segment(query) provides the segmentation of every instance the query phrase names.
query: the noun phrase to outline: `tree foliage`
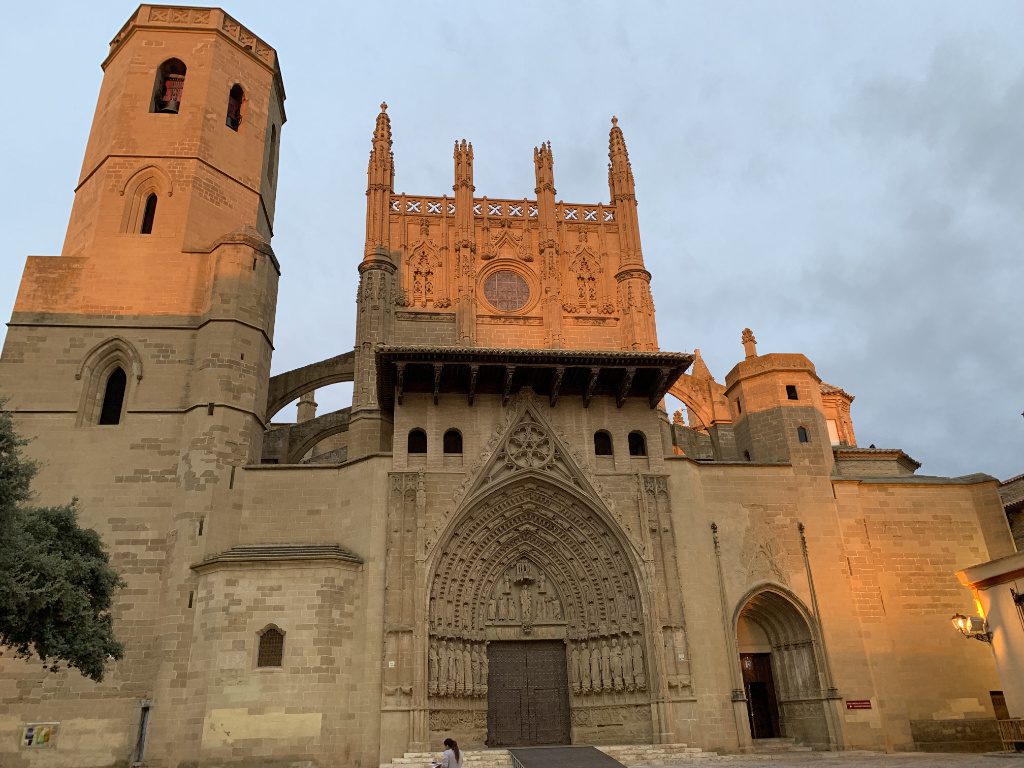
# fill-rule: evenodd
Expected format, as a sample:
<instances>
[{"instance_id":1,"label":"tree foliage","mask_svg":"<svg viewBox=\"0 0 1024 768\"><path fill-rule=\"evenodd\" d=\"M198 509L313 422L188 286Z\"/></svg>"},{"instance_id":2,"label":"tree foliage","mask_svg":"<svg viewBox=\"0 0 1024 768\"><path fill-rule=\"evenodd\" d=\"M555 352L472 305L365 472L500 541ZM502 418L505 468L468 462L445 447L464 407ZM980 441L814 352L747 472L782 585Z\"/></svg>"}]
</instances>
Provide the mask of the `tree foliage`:
<instances>
[{"instance_id":1,"label":"tree foliage","mask_svg":"<svg viewBox=\"0 0 1024 768\"><path fill-rule=\"evenodd\" d=\"M22 450L27 441L17 436L10 413L3 410L0 401L0 644L13 648L19 657L38 657L47 669L56 670L64 663L96 681L102 680L107 662L123 657L123 645L114 637L110 610L114 591L125 584L111 566L99 536L94 530L81 528L77 521L77 501L57 507L33 507L27 504L31 496L31 484L38 466L26 458Z\"/></svg>"}]
</instances>

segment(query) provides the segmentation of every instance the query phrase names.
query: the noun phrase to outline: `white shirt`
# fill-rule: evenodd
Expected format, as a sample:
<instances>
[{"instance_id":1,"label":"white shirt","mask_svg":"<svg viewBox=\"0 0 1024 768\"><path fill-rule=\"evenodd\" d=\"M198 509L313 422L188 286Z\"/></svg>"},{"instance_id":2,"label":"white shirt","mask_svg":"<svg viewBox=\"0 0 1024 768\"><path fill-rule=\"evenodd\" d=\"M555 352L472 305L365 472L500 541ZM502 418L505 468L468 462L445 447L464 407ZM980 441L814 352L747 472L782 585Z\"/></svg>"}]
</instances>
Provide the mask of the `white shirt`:
<instances>
[{"instance_id":1,"label":"white shirt","mask_svg":"<svg viewBox=\"0 0 1024 768\"><path fill-rule=\"evenodd\" d=\"M443 754L440 762L438 765L442 768L462 768L462 754L461 749L459 758L457 759L453 750L448 748Z\"/></svg>"}]
</instances>

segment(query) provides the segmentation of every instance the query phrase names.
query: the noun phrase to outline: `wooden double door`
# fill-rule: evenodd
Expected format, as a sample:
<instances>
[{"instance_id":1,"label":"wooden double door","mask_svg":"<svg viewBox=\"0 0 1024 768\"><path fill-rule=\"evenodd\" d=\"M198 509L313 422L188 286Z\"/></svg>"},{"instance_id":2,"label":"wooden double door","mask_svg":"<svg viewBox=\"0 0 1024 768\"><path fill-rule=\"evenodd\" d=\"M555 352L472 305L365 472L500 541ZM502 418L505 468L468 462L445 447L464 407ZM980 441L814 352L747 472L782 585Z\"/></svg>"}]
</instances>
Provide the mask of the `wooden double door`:
<instances>
[{"instance_id":1,"label":"wooden double door","mask_svg":"<svg viewBox=\"0 0 1024 768\"><path fill-rule=\"evenodd\" d=\"M488 644L488 747L497 747L567 744L571 741L566 651L563 641L494 641Z\"/></svg>"}]
</instances>

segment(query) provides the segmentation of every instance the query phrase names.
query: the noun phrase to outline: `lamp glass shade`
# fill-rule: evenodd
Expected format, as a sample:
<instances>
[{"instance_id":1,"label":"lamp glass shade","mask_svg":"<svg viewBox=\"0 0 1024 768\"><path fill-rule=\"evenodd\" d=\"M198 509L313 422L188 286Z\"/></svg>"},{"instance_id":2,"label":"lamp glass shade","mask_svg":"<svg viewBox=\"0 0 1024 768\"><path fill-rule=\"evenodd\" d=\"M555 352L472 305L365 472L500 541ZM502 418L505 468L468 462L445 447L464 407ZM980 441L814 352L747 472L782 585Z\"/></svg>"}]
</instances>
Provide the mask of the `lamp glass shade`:
<instances>
[{"instance_id":1,"label":"lamp glass shade","mask_svg":"<svg viewBox=\"0 0 1024 768\"><path fill-rule=\"evenodd\" d=\"M968 617L960 613L956 613L951 618L954 628L962 634L967 635L971 629L971 622Z\"/></svg>"}]
</instances>

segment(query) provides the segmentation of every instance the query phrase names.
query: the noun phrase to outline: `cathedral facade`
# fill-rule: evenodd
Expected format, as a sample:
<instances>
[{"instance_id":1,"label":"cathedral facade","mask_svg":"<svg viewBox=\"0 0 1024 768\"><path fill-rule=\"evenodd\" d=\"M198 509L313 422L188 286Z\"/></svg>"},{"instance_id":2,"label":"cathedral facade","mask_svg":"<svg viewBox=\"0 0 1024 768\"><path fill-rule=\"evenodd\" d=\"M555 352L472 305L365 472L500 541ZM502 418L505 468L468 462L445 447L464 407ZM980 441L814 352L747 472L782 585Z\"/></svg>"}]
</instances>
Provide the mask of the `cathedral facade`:
<instances>
[{"instance_id":1,"label":"cathedral facade","mask_svg":"<svg viewBox=\"0 0 1024 768\"><path fill-rule=\"evenodd\" d=\"M141 5L113 39L62 254L28 259L0 361L0 392L43 467L36 484L40 504L80 497L83 522L100 532L128 586L119 593L114 624L128 651L101 684L4 655L0 660L0 763L15 766L219 766L259 759L261 765L375 766L407 751L436 749L449 733L468 748L555 744L686 744L732 752L777 735L820 749L989 749L995 729L992 693L1000 688L990 653L951 631L949 615L975 611L954 572L1015 551L993 477L926 477L902 450L857 447L848 392L823 382L803 354L760 352L746 329L737 365L718 383L698 355L659 350L648 266L641 248L634 180L623 133L614 118L609 133L609 202L571 203L557 199L552 145L534 149L536 188L521 200L476 196L471 143L455 143L452 194L397 194L390 118L383 104L370 140L365 247L351 262L359 274L355 347L292 371L270 376L279 264L271 243L285 93L274 49L220 9ZM317 415L314 391L346 380L355 383L351 407ZM299 421L280 425L272 417L297 399ZM686 418L663 410L667 393L687 404ZM301 273L301 256L281 257Z\"/></svg>"}]
</instances>

